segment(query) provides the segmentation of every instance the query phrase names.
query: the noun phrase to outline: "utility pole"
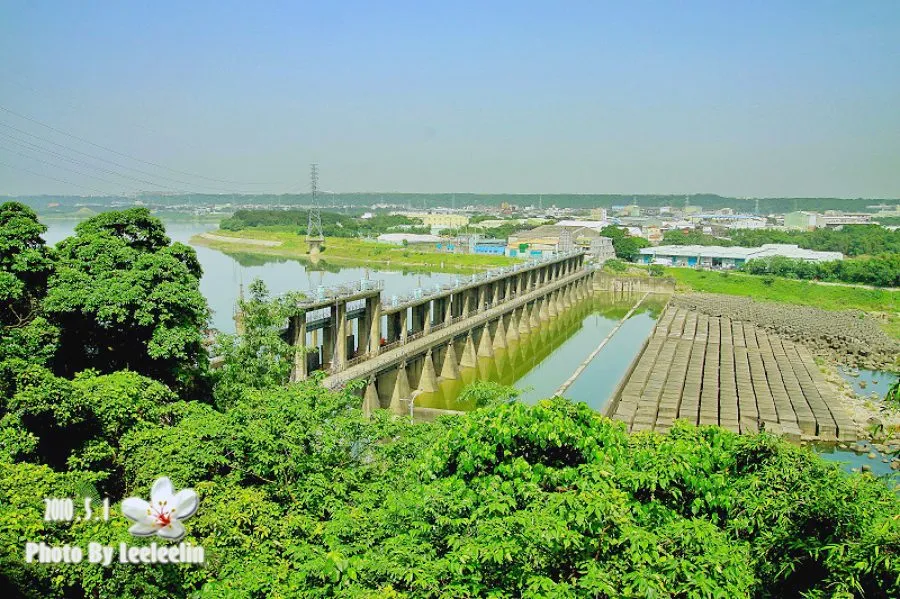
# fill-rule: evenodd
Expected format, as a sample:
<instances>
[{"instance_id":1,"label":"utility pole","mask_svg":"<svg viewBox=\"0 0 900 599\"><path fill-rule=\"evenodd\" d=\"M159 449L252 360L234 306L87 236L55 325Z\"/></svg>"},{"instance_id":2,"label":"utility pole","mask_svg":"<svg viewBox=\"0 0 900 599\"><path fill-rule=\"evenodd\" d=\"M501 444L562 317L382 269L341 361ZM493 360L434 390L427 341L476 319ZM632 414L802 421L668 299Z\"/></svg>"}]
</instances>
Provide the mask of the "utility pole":
<instances>
[{"instance_id":1,"label":"utility pole","mask_svg":"<svg viewBox=\"0 0 900 599\"><path fill-rule=\"evenodd\" d=\"M320 208L318 204L317 196L318 178L318 166L315 162L310 165L310 180L311 204L308 215L308 225L306 238L309 253L319 253L324 245L324 237L322 229Z\"/></svg>"}]
</instances>

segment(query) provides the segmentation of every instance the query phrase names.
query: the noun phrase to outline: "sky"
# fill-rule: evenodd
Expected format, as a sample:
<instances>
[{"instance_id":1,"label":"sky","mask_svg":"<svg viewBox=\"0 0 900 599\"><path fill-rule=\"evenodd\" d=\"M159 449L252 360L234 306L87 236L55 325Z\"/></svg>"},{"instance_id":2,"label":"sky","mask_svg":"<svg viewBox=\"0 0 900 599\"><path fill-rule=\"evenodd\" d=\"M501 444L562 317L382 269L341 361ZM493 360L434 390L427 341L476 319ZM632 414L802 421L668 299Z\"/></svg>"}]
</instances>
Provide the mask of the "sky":
<instances>
[{"instance_id":1,"label":"sky","mask_svg":"<svg viewBox=\"0 0 900 599\"><path fill-rule=\"evenodd\" d=\"M713 193L742 197L900 197L900 3L896 0L565 1L248 2L66 2L0 0L0 194L96 194L145 192L307 192L309 163L319 163L321 189L339 192L366 191L513 193Z\"/></svg>"}]
</instances>

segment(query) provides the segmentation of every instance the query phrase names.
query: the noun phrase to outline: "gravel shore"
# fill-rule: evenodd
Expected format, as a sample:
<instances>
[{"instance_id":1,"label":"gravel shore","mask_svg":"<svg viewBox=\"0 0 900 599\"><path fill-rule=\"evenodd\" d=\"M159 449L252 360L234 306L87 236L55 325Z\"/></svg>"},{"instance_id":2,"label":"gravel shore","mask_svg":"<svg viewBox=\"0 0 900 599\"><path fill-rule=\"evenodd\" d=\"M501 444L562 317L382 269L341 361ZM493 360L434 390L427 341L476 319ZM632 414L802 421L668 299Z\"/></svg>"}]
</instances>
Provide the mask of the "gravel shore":
<instances>
[{"instance_id":1,"label":"gravel shore","mask_svg":"<svg viewBox=\"0 0 900 599\"><path fill-rule=\"evenodd\" d=\"M877 370L900 370L900 342L890 338L871 317L858 310L828 311L812 307L770 302L755 301L751 298L713 294L690 293L677 295L672 299L675 306L694 310L713 316L722 316L751 322L792 341L802 343L816 353L828 356L837 362L855 367Z\"/></svg>"}]
</instances>

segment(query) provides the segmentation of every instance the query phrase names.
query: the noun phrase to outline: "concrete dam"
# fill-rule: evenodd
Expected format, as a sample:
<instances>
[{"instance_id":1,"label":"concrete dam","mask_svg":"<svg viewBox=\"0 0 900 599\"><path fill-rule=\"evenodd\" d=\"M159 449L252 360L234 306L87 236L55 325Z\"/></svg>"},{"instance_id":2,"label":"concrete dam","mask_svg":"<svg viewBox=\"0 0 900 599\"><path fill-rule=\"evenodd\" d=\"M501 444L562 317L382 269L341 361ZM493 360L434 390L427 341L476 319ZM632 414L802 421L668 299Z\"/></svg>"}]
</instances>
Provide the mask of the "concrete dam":
<instances>
[{"instance_id":1,"label":"concrete dam","mask_svg":"<svg viewBox=\"0 0 900 599\"><path fill-rule=\"evenodd\" d=\"M475 366L478 356L492 356L495 348L505 348L510 342L539 329L552 319L592 293L594 269L584 266L584 252L576 251L458 279L453 283L399 297L382 297L382 283L377 281L360 281L351 286L320 290L318 296L303 300L289 322L288 337L296 349L292 380L302 380L320 370L325 376L322 384L330 388L340 388L353 379L366 381L363 404L366 411L382 408L405 414L414 391L434 391L439 379L458 378L460 369Z\"/></svg>"},{"instance_id":2,"label":"concrete dam","mask_svg":"<svg viewBox=\"0 0 900 599\"><path fill-rule=\"evenodd\" d=\"M382 281L363 280L349 286L318 290L315 296L302 300L290 319L287 334L296 351L291 379L296 381L315 376L328 388L337 389L358 380L363 410L370 414L379 409L425 417L440 410L413 406L419 394L433 394L450 381L469 382L485 358L514 359L524 348L539 356L536 346L566 328L567 315L579 315L594 293L638 300L623 322L649 294L674 294L672 281L650 277L615 277L584 263L585 253L578 251L530 261L468 277L403 296L384 297ZM825 384L809 352L743 323L710 318L697 313L666 309L602 410L609 416L625 422L628 429L668 431L675 419L722 426L736 432L754 432L762 427L794 439L847 439L855 435L854 425ZM574 371L556 394L563 394L616 332L618 325Z\"/></svg>"}]
</instances>

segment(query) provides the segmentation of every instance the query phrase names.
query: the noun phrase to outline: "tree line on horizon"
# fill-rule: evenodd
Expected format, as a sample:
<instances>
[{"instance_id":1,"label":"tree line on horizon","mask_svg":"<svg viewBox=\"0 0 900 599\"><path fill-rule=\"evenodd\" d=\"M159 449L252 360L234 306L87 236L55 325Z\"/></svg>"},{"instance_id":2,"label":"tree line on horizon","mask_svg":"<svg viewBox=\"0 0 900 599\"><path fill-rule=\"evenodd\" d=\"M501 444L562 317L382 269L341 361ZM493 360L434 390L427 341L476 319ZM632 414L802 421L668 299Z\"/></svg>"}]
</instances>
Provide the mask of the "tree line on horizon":
<instances>
[{"instance_id":1,"label":"tree line on horizon","mask_svg":"<svg viewBox=\"0 0 900 599\"><path fill-rule=\"evenodd\" d=\"M900 205L900 199L834 198L765 198L753 199L707 194L515 194L360 192L352 193L320 194L317 201L325 208L332 203L368 207L378 204L393 204L417 210L425 209L473 206L480 207L497 207L506 202L522 207L543 205L544 209L554 205L560 208L608 208L635 204L645 207L671 206L677 208L683 207L685 203L705 209L731 208L742 213L754 213L758 210L760 214L784 213L799 210L815 211L838 210L853 212L876 212L871 206L884 204L890 206ZM94 203L107 206L115 202L131 202L138 200L155 207L179 205L239 204L252 203L261 205L274 204L310 205L311 194L164 194L144 193L134 197L94 197L58 195L18 196L14 198L42 213L72 211L75 204Z\"/></svg>"}]
</instances>

